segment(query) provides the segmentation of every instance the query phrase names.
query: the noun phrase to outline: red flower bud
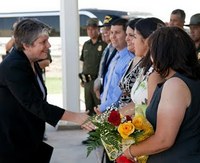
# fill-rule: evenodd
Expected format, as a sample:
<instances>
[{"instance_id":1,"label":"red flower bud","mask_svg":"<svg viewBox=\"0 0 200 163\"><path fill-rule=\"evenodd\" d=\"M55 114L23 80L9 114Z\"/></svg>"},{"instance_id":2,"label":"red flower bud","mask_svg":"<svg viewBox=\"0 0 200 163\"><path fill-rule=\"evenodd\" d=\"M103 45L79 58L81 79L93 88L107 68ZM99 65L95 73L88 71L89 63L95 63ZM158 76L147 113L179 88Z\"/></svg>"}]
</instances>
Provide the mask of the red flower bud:
<instances>
[{"instance_id":1,"label":"red flower bud","mask_svg":"<svg viewBox=\"0 0 200 163\"><path fill-rule=\"evenodd\" d=\"M134 163L134 162L128 159L123 155L119 156L116 160L115 159L116 163Z\"/></svg>"},{"instance_id":2,"label":"red flower bud","mask_svg":"<svg viewBox=\"0 0 200 163\"><path fill-rule=\"evenodd\" d=\"M128 115L126 115L126 121L132 121L132 118Z\"/></svg>"}]
</instances>

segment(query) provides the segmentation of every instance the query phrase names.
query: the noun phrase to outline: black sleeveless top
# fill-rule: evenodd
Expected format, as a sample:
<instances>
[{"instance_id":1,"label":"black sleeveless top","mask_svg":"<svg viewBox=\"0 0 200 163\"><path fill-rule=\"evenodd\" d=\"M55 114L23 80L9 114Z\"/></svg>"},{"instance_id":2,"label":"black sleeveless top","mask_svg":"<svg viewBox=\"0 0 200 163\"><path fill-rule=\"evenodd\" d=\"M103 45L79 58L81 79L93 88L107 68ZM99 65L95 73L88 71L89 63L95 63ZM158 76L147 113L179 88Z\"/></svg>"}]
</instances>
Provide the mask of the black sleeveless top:
<instances>
[{"instance_id":1,"label":"black sleeveless top","mask_svg":"<svg viewBox=\"0 0 200 163\"><path fill-rule=\"evenodd\" d=\"M172 147L167 150L164 151L157 154L151 155L150 156L147 162L150 163L199 163L200 161L200 81L190 79L178 73L177 73L173 76L179 78L185 82L189 89L191 93L192 98L190 106L188 107L186 111L185 116L181 125L174 144ZM150 104L147 109L146 114L147 119L150 121L154 128L155 131L156 129L157 113L158 105L160 100L164 82L163 84L158 84Z\"/></svg>"}]
</instances>

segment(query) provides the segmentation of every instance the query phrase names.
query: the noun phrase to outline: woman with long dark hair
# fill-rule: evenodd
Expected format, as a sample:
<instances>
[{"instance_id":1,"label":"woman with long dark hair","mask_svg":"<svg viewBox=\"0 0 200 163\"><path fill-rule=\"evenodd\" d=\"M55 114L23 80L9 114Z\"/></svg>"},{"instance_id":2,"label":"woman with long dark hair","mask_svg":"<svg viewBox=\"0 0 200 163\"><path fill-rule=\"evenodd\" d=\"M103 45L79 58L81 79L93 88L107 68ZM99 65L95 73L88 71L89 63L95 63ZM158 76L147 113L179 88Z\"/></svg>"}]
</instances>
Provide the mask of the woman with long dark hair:
<instances>
[{"instance_id":1,"label":"woman with long dark hair","mask_svg":"<svg viewBox=\"0 0 200 163\"><path fill-rule=\"evenodd\" d=\"M175 163L173 162L187 163L191 162L196 163L200 162L200 108L199 110L200 102L199 98L200 96L200 66L197 59L195 46L189 35L184 31L177 27L163 27L154 32L149 39L149 43L150 51L149 56L153 64L154 70L167 80L163 84L158 84L150 103L146 111L146 116L153 126L155 131L155 134L140 143L130 146L124 153L126 157L133 160L135 156L145 155L149 155L148 163Z\"/></svg>"}]
</instances>

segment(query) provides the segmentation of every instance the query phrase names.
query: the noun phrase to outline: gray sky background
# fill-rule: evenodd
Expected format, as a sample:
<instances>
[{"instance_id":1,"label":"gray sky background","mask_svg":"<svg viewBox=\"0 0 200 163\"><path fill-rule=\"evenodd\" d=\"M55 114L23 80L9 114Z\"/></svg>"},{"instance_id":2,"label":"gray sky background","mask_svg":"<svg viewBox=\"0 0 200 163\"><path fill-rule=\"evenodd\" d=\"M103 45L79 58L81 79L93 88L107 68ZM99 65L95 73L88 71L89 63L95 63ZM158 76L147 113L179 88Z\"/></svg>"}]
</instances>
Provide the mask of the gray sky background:
<instances>
[{"instance_id":1,"label":"gray sky background","mask_svg":"<svg viewBox=\"0 0 200 163\"><path fill-rule=\"evenodd\" d=\"M157 17L161 19L166 22L169 21L169 17L172 10L179 8L184 10L186 13L186 23L188 23L191 16L196 13L200 13L199 7L200 5L200 1L198 0L164 0L122 0L124 1L118 0L78 0L79 4L79 8L89 8L110 9L118 10L133 11L148 12L152 13L152 15ZM60 0L36 0L32 1L22 0L3 0L3 1L0 6L0 12L7 12L28 11L40 11L59 10L60 8Z\"/></svg>"}]
</instances>

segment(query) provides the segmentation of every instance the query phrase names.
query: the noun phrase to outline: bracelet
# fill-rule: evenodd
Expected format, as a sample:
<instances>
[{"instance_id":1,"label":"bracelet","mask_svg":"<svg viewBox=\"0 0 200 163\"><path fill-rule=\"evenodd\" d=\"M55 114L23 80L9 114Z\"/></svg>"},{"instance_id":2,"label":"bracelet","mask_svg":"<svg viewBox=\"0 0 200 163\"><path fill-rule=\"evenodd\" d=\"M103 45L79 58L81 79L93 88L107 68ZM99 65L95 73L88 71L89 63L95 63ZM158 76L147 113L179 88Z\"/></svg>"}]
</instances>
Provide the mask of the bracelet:
<instances>
[{"instance_id":1,"label":"bracelet","mask_svg":"<svg viewBox=\"0 0 200 163\"><path fill-rule=\"evenodd\" d=\"M135 161L136 162L137 162L137 158L133 155L132 154L130 150L131 145L130 147L129 145L128 152L129 156L131 156L131 159Z\"/></svg>"}]
</instances>

